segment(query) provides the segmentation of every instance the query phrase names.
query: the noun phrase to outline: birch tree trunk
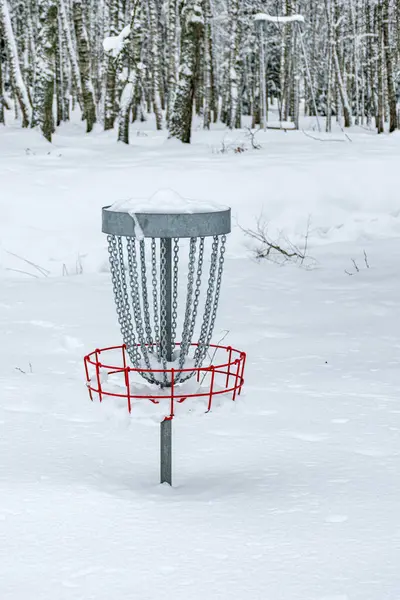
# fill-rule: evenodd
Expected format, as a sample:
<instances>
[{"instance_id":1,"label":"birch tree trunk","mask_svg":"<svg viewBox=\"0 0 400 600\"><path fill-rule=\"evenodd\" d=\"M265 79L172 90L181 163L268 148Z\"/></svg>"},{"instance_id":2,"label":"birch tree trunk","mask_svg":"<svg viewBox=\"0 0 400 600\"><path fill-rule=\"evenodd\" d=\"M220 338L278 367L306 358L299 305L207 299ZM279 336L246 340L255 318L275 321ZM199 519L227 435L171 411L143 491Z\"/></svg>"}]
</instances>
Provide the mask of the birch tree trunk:
<instances>
[{"instance_id":1,"label":"birch tree trunk","mask_svg":"<svg viewBox=\"0 0 400 600\"><path fill-rule=\"evenodd\" d=\"M2 61L1 52L0 54L0 124L6 125L5 124L5 116L4 111L5 105L4 92L4 88L2 72ZM1 29L0 27L0 31L1 33Z\"/></svg>"},{"instance_id":2,"label":"birch tree trunk","mask_svg":"<svg viewBox=\"0 0 400 600\"><path fill-rule=\"evenodd\" d=\"M202 8L196 0L186 0L182 13L182 35L179 77L175 102L169 129L171 137L175 137L185 143L190 143L193 109L193 104L195 93L195 87L198 76L200 49L204 39L204 16Z\"/></svg>"},{"instance_id":3,"label":"birch tree trunk","mask_svg":"<svg viewBox=\"0 0 400 600\"><path fill-rule=\"evenodd\" d=\"M152 97L153 109L155 114L157 131L162 129L162 105L161 101L162 79L162 75L160 49L159 21L156 0L148 0L149 4L150 35L151 43L151 60L152 86L151 93Z\"/></svg>"},{"instance_id":4,"label":"birch tree trunk","mask_svg":"<svg viewBox=\"0 0 400 600\"><path fill-rule=\"evenodd\" d=\"M21 73L20 65L17 47L11 22L7 0L0 0L0 27L6 48L10 71L10 75L12 87L22 113L22 127L28 127L30 123L32 115L32 110L27 89Z\"/></svg>"},{"instance_id":5,"label":"birch tree trunk","mask_svg":"<svg viewBox=\"0 0 400 600\"><path fill-rule=\"evenodd\" d=\"M169 123L175 99L178 70L178 54L177 31L177 16L178 7L177 0L168 0L168 49L168 76L167 115L167 123Z\"/></svg>"},{"instance_id":6,"label":"birch tree trunk","mask_svg":"<svg viewBox=\"0 0 400 600\"><path fill-rule=\"evenodd\" d=\"M383 40L386 62L386 71L387 85L389 109L389 129L390 133L394 132L398 127L397 116L397 103L393 72L393 57L392 46L390 40L389 26L390 18L390 11L389 0L383 0L382 15L382 26Z\"/></svg>"},{"instance_id":7,"label":"birch tree trunk","mask_svg":"<svg viewBox=\"0 0 400 600\"><path fill-rule=\"evenodd\" d=\"M55 0L41 0L39 7L38 36L36 50L35 81L33 103L32 127L39 126L45 138L50 142L55 129L53 111L53 106L55 86L55 62L56 50L58 10L57 5Z\"/></svg>"},{"instance_id":8,"label":"birch tree trunk","mask_svg":"<svg viewBox=\"0 0 400 600\"><path fill-rule=\"evenodd\" d=\"M205 21L204 42L204 118L203 125L204 129L210 129L212 118L211 113L215 111L214 101L213 78L213 51L212 28L212 14L210 0L205 0L204 5L204 17Z\"/></svg>"},{"instance_id":9,"label":"birch tree trunk","mask_svg":"<svg viewBox=\"0 0 400 600\"><path fill-rule=\"evenodd\" d=\"M378 94L377 106L376 125L378 134L384 133L384 87L383 83L384 77L383 71L384 67L384 62L383 58L384 52L384 45L382 31L382 5L378 3L375 7L375 19L376 29L378 32L378 39L377 66L377 73L378 85L377 96Z\"/></svg>"},{"instance_id":10,"label":"birch tree trunk","mask_svg":"<svg viewBox=\"0 0 400 600\"><path fill-rule=\"evenodd\" d=\"M230 18L230 40L229 63L229 96L228 119L227 124L229 128L240 127L241 123L240 101L239 94L239 88L241 76L240 47L240 27L239 20L240 0L230 0L228 6Z\"/></svg>"},{"instance_id":11,"label":"birch tree trunk","mask_svg":"<svg viewBox=\"0 0 400 600\"><path fill-rule=\"evenodd\" d=\"M104 129L107 130L113 129L117 114L116 105L116 94L117 90L116 77L116 61L110 56L107 60L106 83L105 92L104 115ZM110 36L117 36L119 32L119 13L120 5L119 0L110 0L109 4Z\"/></svg>"},{"instance_id":12,"label":"birch tree trunk","mask_svg":"<svg viewBox=\"0 0 400 600\"><path fill-rule=\"evenodd\" d=\"M343 110L344 122L345 127L351 127L352 123L351 114L351 109L344 78L343 75L341 62L338 47L340 40L337 23L332 22L340 13L338 9L337 0L334 0L333 9L334 7L333 15L329 9L330 0L325 0L327 11L327 17L334 32L334 42L332 50L333 54L333 60L336 76L336 80L338 91L340 97Z\"/></svg>"},{"instance_id":13,"label":"birch tree trunk","mask_svg":"<svg viewBox=\"0 0 400 600\"><path fill-rule=\"evenodd\" d=\"M136 94L139 75L139 66L142 48L142 27L140 9L141 0L135 0L131 21L130 43L129 54L129 74L121 95L120 106L118 129L118 141L129 144L129 135L130 111Z\"/></svg>"},{"instance_id":14,"label":"birch tree trunk","mask_svg":"<svg viewBox=\"0 0 400 600\"><path fill-rule=\"evenodd\" d=\"M94 92L91 80L90 67L90 57L88 37L85 25L83 21L82 0L73 0L73 14L78 50L78 56L80 71L80 75L82 94L82 98L84 110L83 115L86 121L87 133L91 132L96 121L96 111L94 97Z\"/></svg>"},{"instance_id":15,"label":"birch tree trunk","mask_svg":"<svg viewBox=\"0 0 400 600\"><path fill-rule=\"evenodd\" d=\"M73 36L73 32L71 27L66 5L64 0L59 0L59 10L62 33L67 51L71 68L72 79L75 90L82 113L84 113L84 107L81 80L80 70L78 62L75 39Z\"/></svg>"}]
</instances>

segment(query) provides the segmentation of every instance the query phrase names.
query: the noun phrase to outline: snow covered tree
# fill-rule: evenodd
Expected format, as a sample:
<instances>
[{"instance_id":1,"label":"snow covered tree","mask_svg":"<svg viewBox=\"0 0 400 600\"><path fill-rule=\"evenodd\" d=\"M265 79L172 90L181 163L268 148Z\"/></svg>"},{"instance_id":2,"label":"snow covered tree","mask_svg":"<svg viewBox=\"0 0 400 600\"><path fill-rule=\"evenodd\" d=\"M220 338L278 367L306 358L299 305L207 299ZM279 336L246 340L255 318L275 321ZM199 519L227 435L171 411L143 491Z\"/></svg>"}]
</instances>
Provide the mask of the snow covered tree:
<instances>
[{"instance_id":1,"label":"snow covered tree","mask_svg":"<svg viewBox=\"0 0 400 600\"><path fill-rule=\"evenodd\" d=\"M86 121L88 133L92 131L94 123L96 122L96 112L93 86L91 81L90 60L88 37L85 25L83 19L82 0L73 0L73 12L78 51L83 108L84 108L83 116Z\"/></svg>"},{"instance_id":2,"label":"snow covered tree","mask_svg":"<svg viewBox=\"0 0 400 600\"><path fill-rule=\"evenodd\" d=\"M10 72L11 84L15 95L18 101L22 115L22 127L28 127L30 123L32 115L32 110L27 89L23 79L21 71L18 51L12 26L8 4L7 0L0 0L0 32L3 37L6 49Z\"/></svg>"},{"instance_id":3,"label":"snow covered tree","mask_svg":"<svg viewBox=\"0 0 400 600\"><path fill-rule=\"evenodd\" d=\"M387 91L388 97L390 122L389 124L390 132L394 132L398 128L397 113L397 103L396 92L394 83L393 60L393 51L394 43L392 45L389 30L389 26L391 13L390 8L390 0L383 0L382 15L382 28L383 40L386 63Z\"/></svg>"},{"instance_id":4,"label":"snow covered tree","mask_svg":"<svg viewBox=\"0 0 400 600\"><path fill-rule=\"evenodd\" d=\"M160 49L160 27L158 9L156 0L148 0L149 10L149 25L151 49L151 71L152 77L151 92L151 96L156 122L157 131L162 129L162 107L161 103L162 87L162 71Z\"/></svg>"},{"instance_id":5,"label":"snow covered tree","mask_svg":"<svg viewBox=\"0 0 400 600\"><path fill-rule=\"evenodd\" d=\"M113 129L117 113L117 65L115 60L112 56L108 56L105 83L104 125L104 129L107 130ZM110 37L117 36L119 31L120 4L120 0L110 0L108 4L109 16L109 31Z\"/></svg>"},{"instance_id":6,"label":"snow covered tree","mask_svg":"<svg viewBox=\"0 0 400 600\"><path fill-rule=\"evenodd\" d=\"M141 0L135 0L131 20L129 31L129 40L126 46L128 56L127 60L128 64L128 75L121 95L118 132L118 140L129 145L129 133L130 113L139 81L140 73L140 63L142 48L142 12Z\"/></svg>"},{"instance_id":7,"label":"snow covered tree","mask_svg":"<svg viewBox=\"0 0 400 600\"><path fill-rule=\"evenodd\" d=\"M68 0L59 0L59 12L61 33L65 46L69 64L71 71L72 81L75 93L82 111L84 112L83 94L82 89L80 69L77 56L75 32L72 16L72 9L71 12L71 20L68 9Z\"/></svg>"},{"instance_id":8,"label":"snow covered tree","mask_svg":"<svg viewBox=\"0 0 400 600\"><path fill-rule=\"evenodd\" d=\"M167 87L168 85L167 104L167 122L169 123L171 112L174 104L178 73L178 39L177 35L178 7L178 0L168 0L167 20L168 62Z\"/></svg>"},{"instance_id":9,"label":"snow covered tree","mask_svg":"<svg viewBox=\"0 0 400 600\"><path fill-rule=\"evenodd\" d=\"M174 106L169 126L170 135L180 140L184 143L190 143L193 111L193 105L200 66L199 61L202 46L204 39L204 16L202 7L197 0L185 0L182 13L181 55L180 58L179 77Z\"/></svg>"},{"instance_id":10,"label":"snow covered tree","mask_svg":"<svg viewBox=\"0 0 400 600\"><path fill-rule=\"evenodd\" d=\"M214 49L213 38L212 15L211 4L210 0L204 0L204 21L205 25L204 40L204 108L203 106L204 120L203 125L205 129L210 129L211 122L216 120L218 111L216 104L216 97L214 77Z\"/></svg>"},{"instance_id":11,"label":"snow covered tree","mask_svg":"<svg viewBox=\"0 0 400 600\"><path fill-rule=\"evenodd\" d=\"M51 0L58 10L55 44L48 45L44 37L52 36L50 24L42 20L50 0L0 0L1 90L3 101L0 114L1 122L5 119L4 97L24 126L30 125L33 103L37 122L40 97L43 93L44 77L38 75L37 66L44 54L53 54L45 59L55 79L56 124L66 121L78 105L90 131L97 117L103 121L105 129L112 129L118 117L118 140L126 142L129 138L129 124L136 119L146 120L149 113L153 114L156 129L162 128L165 109L170 136L189 141L193 107L206 130L218 119L230 128L241 127L242 116L251 117L252 126L258 126L271 111L278 112L279 120L292 120L297 128L302 115L325 119L326 131L331 131L333 118L348 127L353 123L377 128L378 132L393 132L399 127L400 69L400 0ZM103 40L118 38L132 20L132 13L140 3L135 24L123 40L123 53L103 52Z\"/></svg>"},{"instance_id":12,"label":"snow covered tree","mask_svg":"<svg viewBox=\"0 0 400 600\"><path fill-rule=\"evenodd\" d=\"M3 75L2 76L3 69L3 64L2 66L3 60L2 52L1 43L0 46L0 124L5 124L5 116L4 112L5 106L4 90ZM0 30L1 32L1 27Z\"/></svg>"},{"instance_id":13,"label":"snow covered tree","mask_svg":"<svg viewBox=\"0 0 400 600\"><path fill-rule=\"evenodd\" d=\"M229 93L227 119L227 125L231 128L240 128L241 124L241 106L240 99L241 69L242 65L240 53L241 36L240 13L240 0L229 0L228 5L228 10L230 21L230 37L229 58L228 69Z\"/></svg>"},{"instance_id":14,"label":"snow covered tree","mask_svg":"<svg viewBox=\"0 0 400 600\"><path fill-rule=\"evenodd\" d=\"M39 5L38 22L38 33L36 45L35 68L35 78L33 102L33 110L31 126L34 127L39 126L45 138L51 142L55 128L53 112L53 104L55 85L55 63L57 36L58 32L57 17L58 12L57 7L56 0L42 0Z\"/></svg>"}]
</instances>

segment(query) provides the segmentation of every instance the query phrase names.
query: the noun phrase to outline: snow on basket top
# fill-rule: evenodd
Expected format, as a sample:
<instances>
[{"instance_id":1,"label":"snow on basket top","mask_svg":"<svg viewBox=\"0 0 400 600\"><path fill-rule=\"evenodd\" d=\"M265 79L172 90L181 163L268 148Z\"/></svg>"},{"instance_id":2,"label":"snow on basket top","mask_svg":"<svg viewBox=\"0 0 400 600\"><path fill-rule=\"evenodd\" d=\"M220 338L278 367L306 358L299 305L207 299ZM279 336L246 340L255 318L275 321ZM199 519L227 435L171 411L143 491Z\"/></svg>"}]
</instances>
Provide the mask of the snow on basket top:
<instances>
[{"instance_id":1,"label":"snow on basket top","mask_svg":"<svg viewBox=\"0 0 400 600\"><path fill-rule=\"evenodd\" d=\"M205 237L228 234L231 230L231 208L213 203L187 199L182 197L172 190L162 190L147 199L131 199L118 201L111 206L103 207L103 232L107 234L140 239L147 238L184 238Z\"/></svg>"}]
</instances>

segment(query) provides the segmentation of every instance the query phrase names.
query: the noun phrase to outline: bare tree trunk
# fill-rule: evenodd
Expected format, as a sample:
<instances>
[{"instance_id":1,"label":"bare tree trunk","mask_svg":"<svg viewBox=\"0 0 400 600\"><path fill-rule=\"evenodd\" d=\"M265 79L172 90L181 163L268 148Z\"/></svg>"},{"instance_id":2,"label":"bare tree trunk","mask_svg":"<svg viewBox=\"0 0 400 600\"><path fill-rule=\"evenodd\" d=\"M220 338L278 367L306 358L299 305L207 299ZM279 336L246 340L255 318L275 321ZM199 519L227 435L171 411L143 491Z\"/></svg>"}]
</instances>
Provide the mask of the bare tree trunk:
<instances>
[{"instance_id":1,"label":"bare tree trunk","mask_svg":"<svg viewBox=\"0 0 400 600\"><path fill-rule=\"evenodd\" d=\"M7 0L0 0L0 27L5 44L10 68L10 76L13 89L22 113L22 127L28 127L30 123L32 115L32 110L27 89L21 73L19 58L15 38L12 27Z\"/></svg>"},{"instance_id":2,"label":"bare tree trunk","mask_svg":"<svg viewBox=\"0 0 400 600\"><path fill-rule=\"evenodd\" d=\"M57 32L58 14L57 4L55 0L42 0L39 6L39 13L38 32L36 56L36 73L33 103L32 127L40 126L44 137L50 142L55 129L53 111L53 107L55 84L55 63Z\"/></svg>"},{"instance_id":3,"label":"bare tree trunk","mask_svg":"<svg viewBox=\"0 0 400 600\"><path fill-rule=\"evenodd\" d=\"M79 64L80 70L82 95L84 110L84 117L86 121L87 129L87 133L91 132L96 121L96 112L94 98L94 92L91 80L90 67L90 56L87 32L83 22L82 5L82 0L73 0L73 13L78 49Z\"/></svg>"},{"instance_id":4,"label":"bare tree trunk","mask_svg":"<svg viewBox=\"0 0 400 600\"><path fill-rule=\"evenodd\" d=\"M240 4L239 0L229 0L228 7L230 22L230 33L229 64L228 68L229 88L229 94L228 117L227 125L231 128L235 127L240 128L241 124L240 95L241 70L240 51L240 39L241 35L239 18Z\"/></svg>"},{"instance_id":5,"label":"bare tree trunk","mask_svg":"<svg viewBox=\"0 0 400 600\"><path fill-rule=\"evenodd\" d=\"M5 124L5 116L4 111L5 105L4 92L4 88L2 72L2 57L0 52L0 124L6 125ZM0 30L1 32L1 27Z\"/></svg>"},{"instance_id":6,"label":"bare tree trunk","mask_svg":"<svg viewBox=\"0 0 400 600\"><path fill-rule=\"evenodd\" d=\"M117 114L116 105L116 96L117 90L116 75L116 67L115 60L110 56L107 61L106 84L105 93L104 116L104 129L107 130L113 129ZM110 36L118 36L119 16L119 0L110 0L109 4L110 26Z\"/></svg>"},{"instance_id":7,"label":"bare tree trunk","mask_svg":"<svg viewBox=\"0 0 400 600\"><path fill-rule=\"evenodd\" d=\"M71 67L72 80L76 95L77 95L79 104L83 114L84 112L84 106L80 71L76 49L70 25L69 16L67 12L67 8L64 0L58 0L59 6L60 19L63 35Z\"/></svg>"},{"instance_id":8,"label":"bare tree trunk","mask_svg":"<svg viewBox=\"0 0 400 600\"><path fill-rule=\"evenodd\" d=\"M350 127L352 123L351 114L351 109L341 65L341 61L339 55L338 45L340 40L337 24L333 24L339 12L337 4L337 0L334 0L333 10L331 13L330 4L330 0L325 0L325 4L327 17L330 26L334 32L334 42L332 50L334 67L335 67L337 85L343 109L344 121L345 127Z\"/></svg>"},{"instance_id":9,"label":"bare tree trunk","mask_svg":"<svg viewBox=\"0 0 400 600\"><path fill-rule=\"evenodd\" d=\"M393 74L393 58L392 47L390 41L389 27L390 11L389 0L383 0L382 22L384 48L386 60L386 70L387 84L390 122L389 123L389 129L390 133L394 132L398 127L397 116L397 104L396 93Z\"/></svg>"},{"instance_id":10,"label":"bare tree trunk","mask_svg":"<svg viewBox=\"0 0 400 600\"><path fill-rule=\"evenodd\" d=\"M151 41L151 61L152 83L151 91L153 108L156 120L156 126L157 130L162 130L162 104L161 99L162 91L162 76L159 33L159 18L156 0L148 0L149 4L150 35Z\"/></svg>"},{"instance_id":11,"label":"bare tree trunk","mask_svg":"<svg viewBox=\"0 0 400 600\"><path fill-rule=\"evenodd\" d=\"M169 0L168 5L168 54L168 78L167 113L167 122L169 125L170 116L174 105L178 72L178 52L177 29L177 16L178 7L177 0Z\"/></svg>"},{"instance_id":12,"label":"bare tree trunk","mask_svg":"<svg viewBox=\"0 0 400 600\"><path fill-rule=\"evenodd\" d=\"M202 7L198 4L196 0L186 0L182 13L182 42L180 62L179 77L175 102L170 124L170 135L179 139L184 143L190 143L193 108L196 82L198 77L200 49L204 39L204 18Z\"/></svg>"},{"instance_id":13,"label":"bare tree trunk","mask_svg":"<svg viewBox=\"0 0 400 600\"><path fill-rule=\"evenodd\" d=\"M129 74L121 96L118 129L118 141L129 144L129 134L130 112L137 90L138 74L139 74L138 67L140 61L142 46L142 33L140 9L141 0L135 0L131 20L130 44L129 61Z\"/></svg>"},{"instance_id":14,"label":"bare tree trunk","mask_svg":"<svg viewBox=\"0 0 400 600\"><path fill-rule=\"evenodd\" d=\"M382 29L382 5L380 4L375 6L375 17L376 29L378 32L378 36L379 44L378 42L377 65L378 89L378 99L377 106L376 125L378 134L384 133L384 97L383 74L383 64L384 62L383 57L384 51Z\"/></svg>"}]
</instances>

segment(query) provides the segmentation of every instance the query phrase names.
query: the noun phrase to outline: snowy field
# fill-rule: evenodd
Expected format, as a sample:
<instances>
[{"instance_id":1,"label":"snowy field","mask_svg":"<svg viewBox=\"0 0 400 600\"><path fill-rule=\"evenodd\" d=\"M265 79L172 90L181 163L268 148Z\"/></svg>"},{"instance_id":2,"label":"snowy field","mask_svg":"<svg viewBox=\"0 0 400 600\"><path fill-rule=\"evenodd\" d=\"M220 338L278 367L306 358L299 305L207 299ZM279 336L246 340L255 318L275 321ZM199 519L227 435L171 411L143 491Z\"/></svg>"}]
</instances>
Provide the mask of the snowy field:
<instances>
[{"instance_id":1,"label":"snowy field","mask_svg":"<svg viewBox=\"0 0 400 600\"><path fill-rule=\"evenodd\" d=\"M99 131L85 137L80 123L63 126L50 146L36 132L0 128L0 600L398 600L400 596L399 494L400 490L400 322L399 317L400 205L398 187L400 135L378 137L362 129L351 131L351 143L339 132L321 142L298 132L269 131L258 135L262 150L220 154L221 145L249 144L244 133L195 131L193 146L185 147L147 128L134 130L130 148L114 143L115 135ZM233 409L174 421L174 488L158 485L159 426L90 403L84 384L83 355L97 347L120 342L107 266L106 239L101 233L101 206L132 197L147 197L161 188L171 188L184 196L232 205L235 226L229 241L216 340L229 330L225 342L248 352L245 394ZM300 245L310 219L309 243L310 269L254 261L241 227L252 227L262 212L274 236L277 231Z\"/></svg>"}]
</instances>

